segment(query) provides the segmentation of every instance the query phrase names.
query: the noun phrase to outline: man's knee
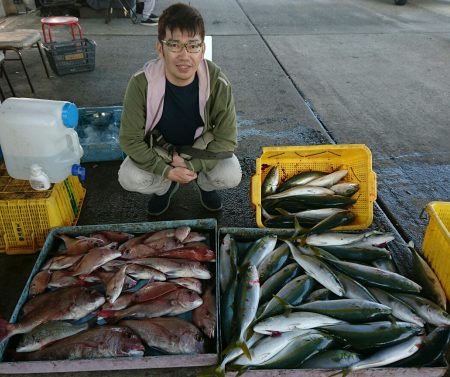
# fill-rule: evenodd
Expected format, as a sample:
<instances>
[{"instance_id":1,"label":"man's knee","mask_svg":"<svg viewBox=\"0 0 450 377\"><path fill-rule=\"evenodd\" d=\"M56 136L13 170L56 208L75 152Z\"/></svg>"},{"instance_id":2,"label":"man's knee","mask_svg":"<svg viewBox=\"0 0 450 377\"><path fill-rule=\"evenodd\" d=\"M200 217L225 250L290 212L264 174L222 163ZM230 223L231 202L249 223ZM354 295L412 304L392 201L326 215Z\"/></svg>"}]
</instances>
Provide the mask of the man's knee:
<instances>
[{"instance_id":1,"label":"man's knee","mask_svg":"<svg viewBox=\"0 0 450 377\"><path fill-rule=\"evenodd\" d=\"M208 175L208 180L215 186L219 189L224 189L236 187L240 182L242 178L242 172L240 164L238 159L234 156L226 160L221 161Z\"/></svg>"},{"instance_id":2,"label":"man's knee","mask_svg":"<svg viewBox=\"0 0 450 377\"><path fill-rule=\"evenodd\" d=\"M128 159L123 162L118 172L118 182L124 189L128 191L144 193L145 194L150 193L151 190L149 190L153 183L151 176L142 171L138 168Z\"/></svg>"}]
</instances>

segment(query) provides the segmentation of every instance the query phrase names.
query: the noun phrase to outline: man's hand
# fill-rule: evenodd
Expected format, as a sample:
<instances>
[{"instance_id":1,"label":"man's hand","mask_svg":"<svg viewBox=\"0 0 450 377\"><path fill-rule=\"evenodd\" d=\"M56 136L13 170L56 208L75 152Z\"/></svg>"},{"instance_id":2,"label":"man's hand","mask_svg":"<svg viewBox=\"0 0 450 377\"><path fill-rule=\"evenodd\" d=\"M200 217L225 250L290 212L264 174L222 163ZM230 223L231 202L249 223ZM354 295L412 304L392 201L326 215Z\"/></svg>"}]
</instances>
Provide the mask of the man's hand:
<instances>
[{"instance_id":1,"label":"man's hand","mask_svg":"<svg viewBox=\"0 0 450 377\"><path fill-rule=\"evenodd\" d=\"M187 168L187 165L185 161L182 157L179 156L177 152L174 152L172 156L172 159L171 166L176 167L180 167Z\"/></svg>"},{"instance_id":2,"label":"man's hand","mask_svg":"<svg viewBox=\"0 0 450 377\"><path fill-rule=\"evenodd\" d=\"M196 179L197 177L197 173L183 167L174 167L174 168L170 170L167 176L169 180L183 184L186 184Z\"/></svg>"}]
</instances>

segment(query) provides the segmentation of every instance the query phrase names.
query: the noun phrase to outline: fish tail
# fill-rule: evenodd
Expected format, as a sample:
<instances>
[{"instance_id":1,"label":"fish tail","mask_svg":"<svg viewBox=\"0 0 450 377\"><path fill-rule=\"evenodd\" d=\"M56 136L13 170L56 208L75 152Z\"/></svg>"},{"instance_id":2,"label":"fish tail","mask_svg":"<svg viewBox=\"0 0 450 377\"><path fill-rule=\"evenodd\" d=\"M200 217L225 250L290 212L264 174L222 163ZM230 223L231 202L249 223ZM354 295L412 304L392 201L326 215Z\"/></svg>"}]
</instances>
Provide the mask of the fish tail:
<instances>
[{"instance_id":1,"label":"fish tail","mask_svg":"<svg viewBox=\"0 0 450 377\"><path fill-rule=\"evenodd\" d=\"M14 335L13 331L14 329L14 325L5 320L0 318L0 341L2 341Z\"/></svg>"},{"instance_id":2,"label":"fish tail","mask_svg":"<svg viewBox=\"0 0 450 377\"><path fill-rule=\"evenodd\" d=\"M216 365L218 366L213 366L204 370L198 374L197 373L197 377L207 377L214 376L221 377L225 377L225 372L221 365Z\"/></svg>"},{"instance_id":3,"label":"fish tail","mask_svg":"<svg viewBox=\"0 0 450 377\"><path fill-rule=\"evenodd\" d=\"M250 360L252 359L251 354L247 345L245 341L241 340L239 340L236 344L237 347L241 348L245 356Z\"/></svg>"},{"instance_id":4,"label":"fish tail","mask_svg":"<svg viewBox=\"0 0 450 377\"><path fill-rule=\"evenodd\" d=\"M297 216L294 216L294 228L296 232L297 235L301 235L305 236L308 235L311 229L302 227L299 222Z\"/></svg>"},{"instance_id":5,"label":"fish tail","mask_svg":"<svg viewBox=\"0 0 450 377\"><path fill-rule=\"evenodd\" d=\"M278 301L281 306L282 306L285 311L285 314L288 314L292 312L292 306L286 301L280 297L276 295L273 295L273 298L277 301Z\"/></svg>"},{"instance_id":6,"label":"fish tail","mask_svg":"<svg viewBox=\"0 0 450 377\"><path fill-rule=\"evenodd\" d=\"M249 368L244 366L240 368L239 367L238 372L235 377L238 377L245 373L248 369Z\"/></svg>"}]
</instances>

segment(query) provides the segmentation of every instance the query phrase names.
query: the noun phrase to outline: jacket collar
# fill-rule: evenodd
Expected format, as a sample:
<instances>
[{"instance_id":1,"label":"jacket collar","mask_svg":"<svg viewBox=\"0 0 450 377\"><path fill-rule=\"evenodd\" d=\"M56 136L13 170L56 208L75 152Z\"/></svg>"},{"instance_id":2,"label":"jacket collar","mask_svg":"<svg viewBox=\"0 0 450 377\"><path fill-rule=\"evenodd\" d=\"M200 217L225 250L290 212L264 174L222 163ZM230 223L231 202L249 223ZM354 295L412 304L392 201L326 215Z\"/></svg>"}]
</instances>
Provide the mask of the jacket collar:
<instances>
[{"instance_id":1,"label":"jacket collar","mask_svg":"<svg viewBox=\"0 0 450 377\"><path fill-rule=\"evenodd\" d=\"M143 69L148 83L147 88L147 112L145 129L145 133L154 128L160 119L162 115L165 91L166 80L165 73L165 65L163 60L159 58L146 62ZM204 58L199 65L197 72L199 80L199 113L205 123L204 112L206 103L210 95L210 78L208 66L206 61ZM197 130L195 138L199 136L197 133L201 134L202 130Z\"/></svg>"}]
</instances>

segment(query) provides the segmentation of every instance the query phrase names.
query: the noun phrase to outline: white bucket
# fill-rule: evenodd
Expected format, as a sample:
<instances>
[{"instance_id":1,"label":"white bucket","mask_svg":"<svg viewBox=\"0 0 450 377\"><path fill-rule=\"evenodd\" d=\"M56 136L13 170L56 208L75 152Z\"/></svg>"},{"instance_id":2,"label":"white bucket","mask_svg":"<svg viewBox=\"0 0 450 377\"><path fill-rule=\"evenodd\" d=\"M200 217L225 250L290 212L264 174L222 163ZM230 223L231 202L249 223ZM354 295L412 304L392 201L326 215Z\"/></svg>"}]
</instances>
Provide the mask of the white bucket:
<instances>
[{"instance_id":1,"label":"white bucket","mask_svg":"<svg viewBox=\"0 0 450 377\"><path fill-rule=\"evenodd\" d=\"M78 122L78 109L75 104L69 102L23 98L8 98L0 106L0 144L8 173L13 178L26 180L30 179L30 169L33 164L39 165L52 183L61 182L72 174L72 166L79 163L84 151L79 142L78 135L74 129Z\"/></svg>"}]
</instances>

